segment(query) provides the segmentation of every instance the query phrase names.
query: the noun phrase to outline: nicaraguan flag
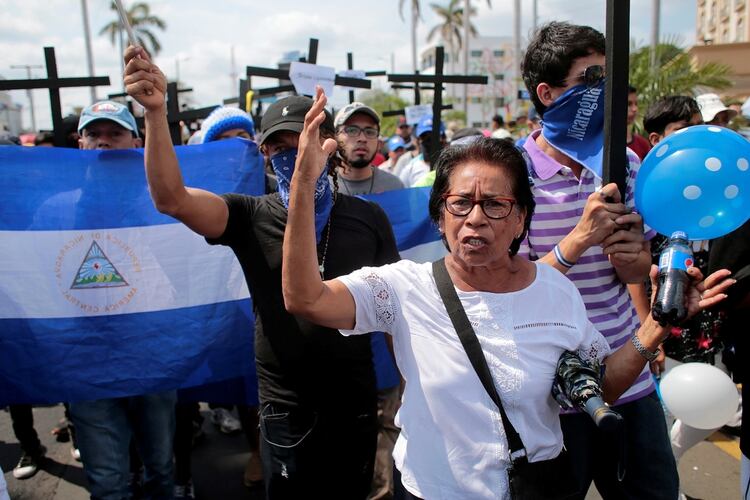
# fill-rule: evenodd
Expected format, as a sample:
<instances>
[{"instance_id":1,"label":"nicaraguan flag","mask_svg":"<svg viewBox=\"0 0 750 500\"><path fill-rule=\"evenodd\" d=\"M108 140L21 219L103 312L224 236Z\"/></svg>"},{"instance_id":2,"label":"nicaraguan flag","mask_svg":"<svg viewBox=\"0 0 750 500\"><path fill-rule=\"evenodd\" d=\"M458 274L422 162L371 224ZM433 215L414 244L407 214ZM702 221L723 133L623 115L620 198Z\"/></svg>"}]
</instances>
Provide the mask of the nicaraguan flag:
<instances>
[{"instance_id":1,"label":"nicaraguan flag","mask_svg":"<svg viewBox=\"0 0 750 500\"><path fill-rule=\"evenodd\" d=\"M141 150L89 151L55 148L29 148L0 146L0 184L5 189L0 212L0 406L10 402L58 402L125 396L195 385L244 375L253 361L251 303L241 270L230 248L212 247L182 224L155 211L148 193ZM186 184L218 192L263 193L263 162L254 143L239 140L176 148Z\"/></svg>"},{"instance_id":2,"label":"nicaraguan flag","mask_svg":"<svg viewBox=\"0 0 750 500\"><path fill-rule=\"evenodd\" d=\"M69 149L4 146L0 148L0 183L4 188L0 220L0 406L8 403L74 401L126 396L241 378L254 384L253 320L251 303L241 269L229 247L211 246L182 224L154 210L145 181L142 150L82 151ZM255 144L239 139L176 148L185 184L218 193L262 194L264 187L263 162ZM390 218L402 257L421 261L432 260L445 253L437 233L427 216L428 187L397 191L366 197L381 204Z\"/></svg>"}]
</instances>

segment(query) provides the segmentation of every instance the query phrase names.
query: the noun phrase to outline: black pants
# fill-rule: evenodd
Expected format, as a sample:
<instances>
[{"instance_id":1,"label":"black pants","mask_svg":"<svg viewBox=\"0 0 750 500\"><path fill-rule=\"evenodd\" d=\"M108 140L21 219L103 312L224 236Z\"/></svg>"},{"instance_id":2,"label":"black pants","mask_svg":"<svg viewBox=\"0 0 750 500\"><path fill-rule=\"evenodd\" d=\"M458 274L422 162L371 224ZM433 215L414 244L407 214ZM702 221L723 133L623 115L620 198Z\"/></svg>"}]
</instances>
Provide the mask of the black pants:
<instances>
[{"instance_id":1,"label":"black pants","mask_svg":"<svg viewBox=\"0 0 750 500\"><path fill-rule=\"evenodd\" d=\"M261 455L267 500L311 498L344 499L348 500L365 499L369 493L372 478L377 435L377 419L375 406L368 412L345 417L339 413L324 414L310 413L269 404L263 407L260 417L261 439Z\"/></svg>"},{"instance_id":2,"label":"black pants","mask_svg":"<svg viewBox=\"0 0 750 500\"><path fill-rule=\"evenodd\" d=\"M624 418L624 428L613 437L599 431L589 416L584 414L570 414L560 416L565 445L569 453L574 475L579 487L579 498L584 499L593 479L598 491L605 500L670 500L678 497L678 478L676 466L670 443L663 410L656 394L652 394L635 401L613 407ZM622 481L618 480L618 468L620 473L625 472Z\"/></svg>"},{"instance_id":3,"label":"black pants","mask_svg":"<svg viewBox=\"0 0 750 500\"><path fill-rule=\"evenodd\" d=\"M34 428L32 405L20 404L18 405L10 405L9 407L14 433L20 444L21 448L26 454L34 456L38 455L40 451L41 443Z\"/></svg>"}]
</instances>

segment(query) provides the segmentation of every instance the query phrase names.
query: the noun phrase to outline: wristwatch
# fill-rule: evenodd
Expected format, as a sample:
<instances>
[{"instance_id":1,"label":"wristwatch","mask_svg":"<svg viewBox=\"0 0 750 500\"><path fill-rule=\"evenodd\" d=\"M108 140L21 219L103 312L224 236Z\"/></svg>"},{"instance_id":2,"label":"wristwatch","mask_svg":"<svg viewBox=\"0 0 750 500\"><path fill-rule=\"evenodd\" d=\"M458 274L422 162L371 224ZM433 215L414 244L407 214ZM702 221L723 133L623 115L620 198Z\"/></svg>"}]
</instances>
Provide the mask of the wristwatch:
<instances>
[{"instance_id":1,"label":"wristwatch","mask_svg":"<svg viewBox=\"0 0 750 500\"><path fill-rule=\"evenodd\" d=\"M661 350L658 348L653 352L646 349L639 339L636 334L633 334L631 338L632 343L636 350L649 362L655 361Z\"/></svg>"}]
</instances>

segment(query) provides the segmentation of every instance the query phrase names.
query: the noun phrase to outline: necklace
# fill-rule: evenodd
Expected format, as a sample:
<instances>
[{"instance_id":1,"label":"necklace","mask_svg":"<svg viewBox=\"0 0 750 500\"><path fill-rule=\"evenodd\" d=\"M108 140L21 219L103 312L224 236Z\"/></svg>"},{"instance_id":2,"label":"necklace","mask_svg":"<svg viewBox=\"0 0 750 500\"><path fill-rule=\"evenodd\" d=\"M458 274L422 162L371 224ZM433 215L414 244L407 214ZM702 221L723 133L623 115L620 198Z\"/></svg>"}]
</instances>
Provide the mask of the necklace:
<instances>
[{"instance_id":1,"label":"necklace","mask_svg":"<svg viewBox=\"0 0 750 500\"><path fill-rule=\"evenodd\" d=\"M331 221L332 217L329 217L326 228L326 236L320 264L319 267L319 272L321 276L321 279L325 279L324 276L325 266L325 262L329 241L331 229Z\"/></svg>"},{"instance_id":2,"label":"necklace","mask_svg":"<svg viewBox=\"0 0 750 500\"><path fill-rule=\"evenodd\" d=\"M321 279L325 279L324 277L325 265L325 261L327 253L331 230L331 225L333 214L333 207L332 207L326 227L326 234L325 239L324 246L319 267L319 272L321 276ZM338 194L334 192L333 199L333 205L335 206L337 196L335 195Z\"/></svg>"}]
</instances>

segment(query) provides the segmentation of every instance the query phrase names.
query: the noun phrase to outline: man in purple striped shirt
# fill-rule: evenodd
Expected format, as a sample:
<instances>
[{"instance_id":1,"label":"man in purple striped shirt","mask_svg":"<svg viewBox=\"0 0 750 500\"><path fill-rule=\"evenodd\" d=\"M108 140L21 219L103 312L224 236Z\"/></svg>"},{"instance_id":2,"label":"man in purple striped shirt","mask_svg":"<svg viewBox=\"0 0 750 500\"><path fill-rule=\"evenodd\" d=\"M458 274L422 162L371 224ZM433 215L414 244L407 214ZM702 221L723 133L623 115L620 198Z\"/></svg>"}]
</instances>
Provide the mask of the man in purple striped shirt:
<instances>
[{"instance_id":1,"label":"man in purple striped shirt","mask_svg":"<svg viewBox=\"0 0 750 500\"><path fill-rule=\"evenodd\" d=\"M603 139L605 40L601 33L589 27L554 22L540 28L529 44L522 66L523 78L535 108L542 118L544 128L531 134L523 146L531 160L530 175L537 205L528 236L519 253L553 266L568 276L576 285L584 300L590 320L608 340L612 349L635 349L648 359L656 354L644 349L635 335L639 321L626 287L628 283L642 282L647 276L651 265L648 240L654 234L650 230L644 235L643 219L633 211L634 182L640 163L635 154L628 150L629 171L624 202L615 183L601 186L601 170ZM614 439L601 433L587 415L578 413L561 415L565 445L571 456L580 495L583 499L593 479L603 498L671 499L678 497L678 477L668 438L664 416L647 364L639 378L616 404L615 409L624 417L627 434ZM624 481L617 480L625 470Z\"/></svg>"}]
</instances>

